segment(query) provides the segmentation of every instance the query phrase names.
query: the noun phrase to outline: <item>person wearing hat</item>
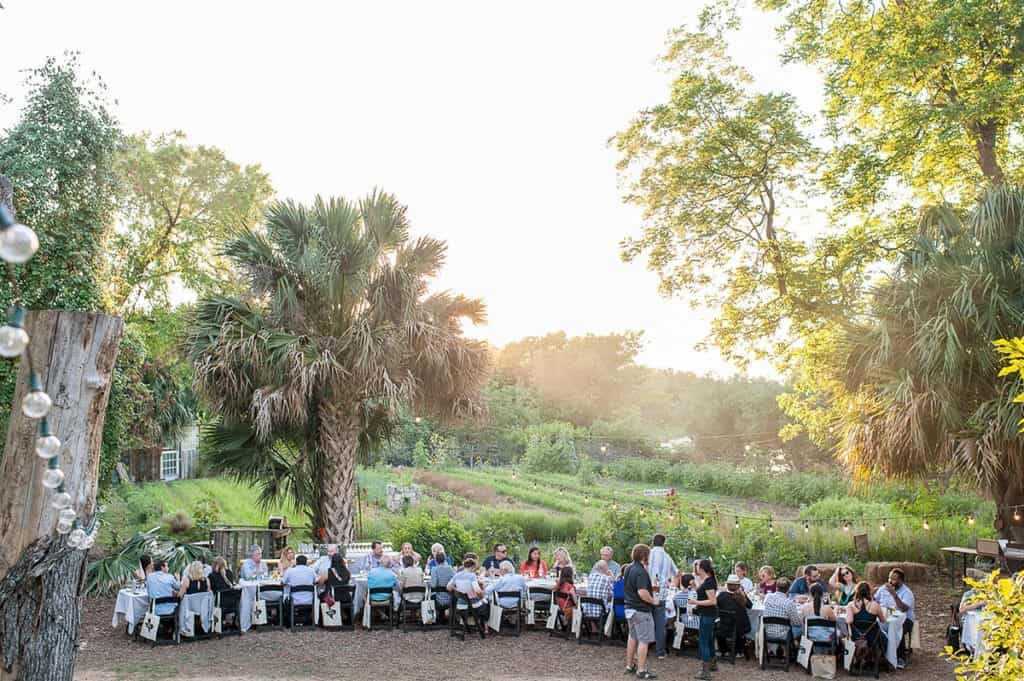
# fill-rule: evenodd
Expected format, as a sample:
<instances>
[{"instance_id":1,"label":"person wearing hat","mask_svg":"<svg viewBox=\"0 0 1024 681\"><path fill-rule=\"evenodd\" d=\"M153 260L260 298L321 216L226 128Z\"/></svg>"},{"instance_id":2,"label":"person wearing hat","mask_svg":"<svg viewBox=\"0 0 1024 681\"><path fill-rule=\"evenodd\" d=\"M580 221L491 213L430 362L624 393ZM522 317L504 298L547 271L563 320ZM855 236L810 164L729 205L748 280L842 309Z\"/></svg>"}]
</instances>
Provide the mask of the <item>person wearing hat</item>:
<instances>
[{"instance_id":1,"label":"person wearing hat","mask_svg":"<svg viewBox=\"0 0 1024 681\"><path fill-rule=\"evenodd\" d=\"M751 627L748 615L746 611L752 607L752 603L743 590L741 578L733 573L727 578L726 589L719 593L716 600L719 612L732 612L736 625L736 639L733 643L732 649L738 653L743 653L746 636L750 633ZM730 647L723 637L719 637L719 649Z\"/></svg>"}]
</instances>

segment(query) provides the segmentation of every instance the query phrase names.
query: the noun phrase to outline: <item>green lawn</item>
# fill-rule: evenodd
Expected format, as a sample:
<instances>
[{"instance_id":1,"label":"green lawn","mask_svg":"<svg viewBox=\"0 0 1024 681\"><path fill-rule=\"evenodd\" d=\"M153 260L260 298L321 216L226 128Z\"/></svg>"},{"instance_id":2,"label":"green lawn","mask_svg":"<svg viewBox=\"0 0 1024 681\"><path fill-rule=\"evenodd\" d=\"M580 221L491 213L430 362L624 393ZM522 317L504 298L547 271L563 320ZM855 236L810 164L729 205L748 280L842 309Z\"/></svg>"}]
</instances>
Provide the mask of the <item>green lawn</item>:
<instances>
[{"instance_id":1,"label":"green lawn","mask_svg":"<svg viewBox=\"0 0 1024 681\"><path fill-rule=\"evenodd\" d=\"M198 500L208 496L215 499L220 508L220 522L232 525L244 525L265 526L269 515L283 515L288 517L290 523L297 525L305 524L305 519L289 504L275 505L267 509L260 508L256 502L258 492L249 486L229 479L219 478L206 478L168 482L141 483L140 487L145 494L163 506L166 512L171 513L180 510L190 511Z\"/></svg>"}]
</instances>

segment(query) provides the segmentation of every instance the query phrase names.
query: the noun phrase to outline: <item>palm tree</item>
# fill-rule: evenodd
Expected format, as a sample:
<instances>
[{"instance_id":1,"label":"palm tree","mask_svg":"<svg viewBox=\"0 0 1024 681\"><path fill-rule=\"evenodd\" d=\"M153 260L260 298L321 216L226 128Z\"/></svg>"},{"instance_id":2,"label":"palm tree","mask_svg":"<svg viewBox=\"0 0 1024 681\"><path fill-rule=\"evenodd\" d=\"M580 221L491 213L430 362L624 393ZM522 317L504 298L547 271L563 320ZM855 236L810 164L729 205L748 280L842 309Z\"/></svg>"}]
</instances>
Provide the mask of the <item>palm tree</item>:
<instances>
[{"instance_id":1,"label":"palm tree","mask_svg":"<svg viewBox=\"0 0 1024 681\"><path fill-rule=\"evenodd\" d=\"M1024 322L1024 189L1003 187L988 190L965 216L943 205L925 210L916 242L899 269L876 287L869 321L850 328L846 336L846 385L851 391L841 415L839 453L860 478L880 472L898 477L917 476L952 466L974 478L1000 506L1024 504L1024 442L1018 434L1019 409L1012 401L1021 388L1021 379L998 379L1000 359L992 343L998 339L1019 335ZM997 513L996 528L1009 535L1012 512Z\"/></svg>"},{"instance_id":2,"label":"palm tree","mask_svg":"<svg viewBox=\"0 0 1024 681\"><path fill-rule=\"evenodd\" d=\"M195 367L195 387L220 417L211 430L215 468L259 484L264 503L290 494L330 541L345 542L352 539L355 474L358 455L388 436L400 405L443 418L469 417L482 411L480 392L492 364L486 344L462 336L462 321L485 322L484 303L446 292L429 293L428 286L445 261L446 244L430 237L410 238L405 208L392 195L376 191L358 202L317 197L310 207L287 201L270 206L262 231L243 230L225 245L225 254L246 274L251 290L246 298L214 297L200 301L187 345Z\"/></svg>"}]
</instances>

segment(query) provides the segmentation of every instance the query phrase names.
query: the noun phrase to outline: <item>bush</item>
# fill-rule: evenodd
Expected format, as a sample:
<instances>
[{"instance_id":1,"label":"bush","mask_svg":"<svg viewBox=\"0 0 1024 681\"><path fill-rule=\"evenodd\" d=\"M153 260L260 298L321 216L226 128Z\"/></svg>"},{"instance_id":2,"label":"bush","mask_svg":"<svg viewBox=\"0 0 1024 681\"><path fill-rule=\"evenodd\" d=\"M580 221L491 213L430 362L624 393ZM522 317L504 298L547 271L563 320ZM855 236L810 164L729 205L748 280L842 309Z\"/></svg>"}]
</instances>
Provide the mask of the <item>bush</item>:
<instances>
[{"instance_id":1,"label":"bush","mask_svg":"<svg viewBox=\"0 0 1024 681\"><path fill-rule=\"evenodd\" d=\"M968 584L977 591L976 599L985 602L985 610L989 617L979 625L986 646L974 656L958 652L947 646L944 651L944 656L959 663L955 671L957 678L969 678L978 681L1018 681L1024 677L1024 658L1020 655L1024 647L1024 572L1020 572L1012 579L998 580L996 572L981 582L968 580Z\"/></svg>"},{"instance_id":2,"label":"bush","mask_svg":"<svg viewBox=\"0 0 1024 681\"><path fill-rule=\"evenodd\" d=\"M436 542L441 543L454 561L460 560L464 554L477 548L480 542L475 535L460 524L447 517L435 517L425 511L409 516L393 525L391 536L392 545L397 547L406 542L411 543L415 550L423 556L429 555L431 545Z\"/></svg>"},{"instance_id":3,"label":"bush","mask_svg":"<svg viewBox=\"0 0 1024 681\"><path fill-rule=\"evenodd\" d=\"M583 529L577 537L578 555L576 559L581 567L599 559L601 548L606 545L610 546L621 564L627 563L633 547L638 542L649 541L655 532L655 520L650 513L642 513L639 509L632 508L619 511L608 510L601 517L599 521Z\"/></svg>"},{"instance_id":4,"label":"bush","mask_svg":"<svg viewBox=\"0 0 1024 681\"><path fill-rule=\"evenodd\" d=\"M894 515L892 508L889 504L867 501L863 501L855 497L841 496L834 496L814 502L802 509L799 515L801 519L813 520L818 519L832 519L841 518L853 520L865 518L880 518Z\"/></svg>"},{"instance_id":5,"label":"bush","mask_svg":"<svg viewBox=\"0 0 1024 681\"><path fill-rule=\"evenodd\" d=\"M180 510L164 518L163 523L167 533L171 535L186 535L196 526L191 516L185 511Z\"/></svg>"},{"instance_id":6,"label":"bush","mask_svg":"<svg viewBox=\"0 0 1024 681\"><path fill-rule=\"evenodd\" d=\"M481 539L481 551L489 553L492 546L497 543L504 543L511 547L523 545L526 541L523 528L514 512L502 511L489 511L479 514L471 527L472 532Z\"/></svg>"},{"instance_id":7,"label":"bush","mask_svg":"<svg viewBox=\"0 0 1024 681\"><path fill-rule=\"evenodd\" d=\"M128 522L134 526L157 526L165 512L163 504L146 493L141 487L130 483L117 486L114 490L121 498L127 506Z\"/></svg>"},{"instance_id":8,"label":"bush","mask_svg":"<svg viewBox=\"0 0 1024 681\"><path fill-rule=\"evenodd\" d=\"M552 422L527 427L526 432L527 445L523 461L524 468L530 472L542 473L546 472L557 473L574 474L580 465L576 447L574 430L571 424Z\"/></svg>"},{"instance_id":9,"label":"bush","mask_svg":"<svg viewBox=\"0 0 1024 681\"><path fill-rule=\"evenodd\" d=\"M219 523L221 510L218 501L212 496L207 494L193 502L191 514L198 528L209 528Z\"/></svg>"},{"instance_id":10,"label":"bush","mask_svg":"<svg viewBox=\"0 0 1024 681\"><path fill-rule=\"evenodd\" d=\"M429 468L431 463L430 457L426 445L422 439L418 439L413 449L412 462L413 466L419 468Z\"/></svg>"}]
</instances>

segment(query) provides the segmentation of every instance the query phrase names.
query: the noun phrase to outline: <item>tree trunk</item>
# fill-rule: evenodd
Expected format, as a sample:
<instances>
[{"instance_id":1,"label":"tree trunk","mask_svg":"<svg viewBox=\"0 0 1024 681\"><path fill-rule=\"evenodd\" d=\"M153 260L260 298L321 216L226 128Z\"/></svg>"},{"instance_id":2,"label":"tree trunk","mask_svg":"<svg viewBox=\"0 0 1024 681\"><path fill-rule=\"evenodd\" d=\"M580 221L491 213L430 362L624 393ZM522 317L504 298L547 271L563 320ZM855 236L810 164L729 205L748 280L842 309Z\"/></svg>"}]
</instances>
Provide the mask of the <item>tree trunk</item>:
<instances>
[{"instance_id":1,"label":"tree trunk","mask_svg":"<svg viewBox=\"0 0 1024 681\"><path fill-rule=\"evenodd\" d=\"M23 416L20 405L29 383L27 362L21 361L0 473L0 647L4 655L0 681L71 681L77 650L82 577L85 569L85 551L71 549L54 532L58 513L48 504L52 495L39 481L47 465L34 453L39 421ZM61 439L60 465L66 476L64 485L81 522L94 515L102 434L111 378L123 327L120 318L83 312L48 311L28 313L25 328L31 339L29 349L45 389L54 402L48 417L52 433Z\"/></svg>"},{"instance_id":2,"label":"tree trunk","mask_svg":"<svg viewBox=\"0 0 1024 681\"><path fill-rule=\"evenodd\" d=\"M971 123L968 127L974 138L977 152L977 160L984 175L993 185L1001 185L1004 181L1004 173L998 161L996 145L999 128L998 124L992 121L977 123Z\"/></svg>"},{"instance_id":3,"label":"tree trunk","mask_svg":"<svg viewBox=\"0 0 1024 681\"><path fill-rule=\"evenodd\" d=\"M319 446L323 460L320 484L319 515L328 542L343 544L353 540L354 498L360 427L359 413L357 407L324 403L320 410L320 423Z\"/></svg>"},{"instance_id":4,"label":"tree trunk","mask_svg":"<svg viewBox=\"0 0 1024 681\"><path fill-rule=\"evenodd\" d=\"M1005 480L999 482L994 491L994 501L997 507L1004 510L996 511L995 526L1001 538L1020 542L1024 542L1024 480L1009 473ZM1019 507L1016 511L1023 520L1015 520L1015 513L1013 506Z\"/></svg>"}]
</instances>

